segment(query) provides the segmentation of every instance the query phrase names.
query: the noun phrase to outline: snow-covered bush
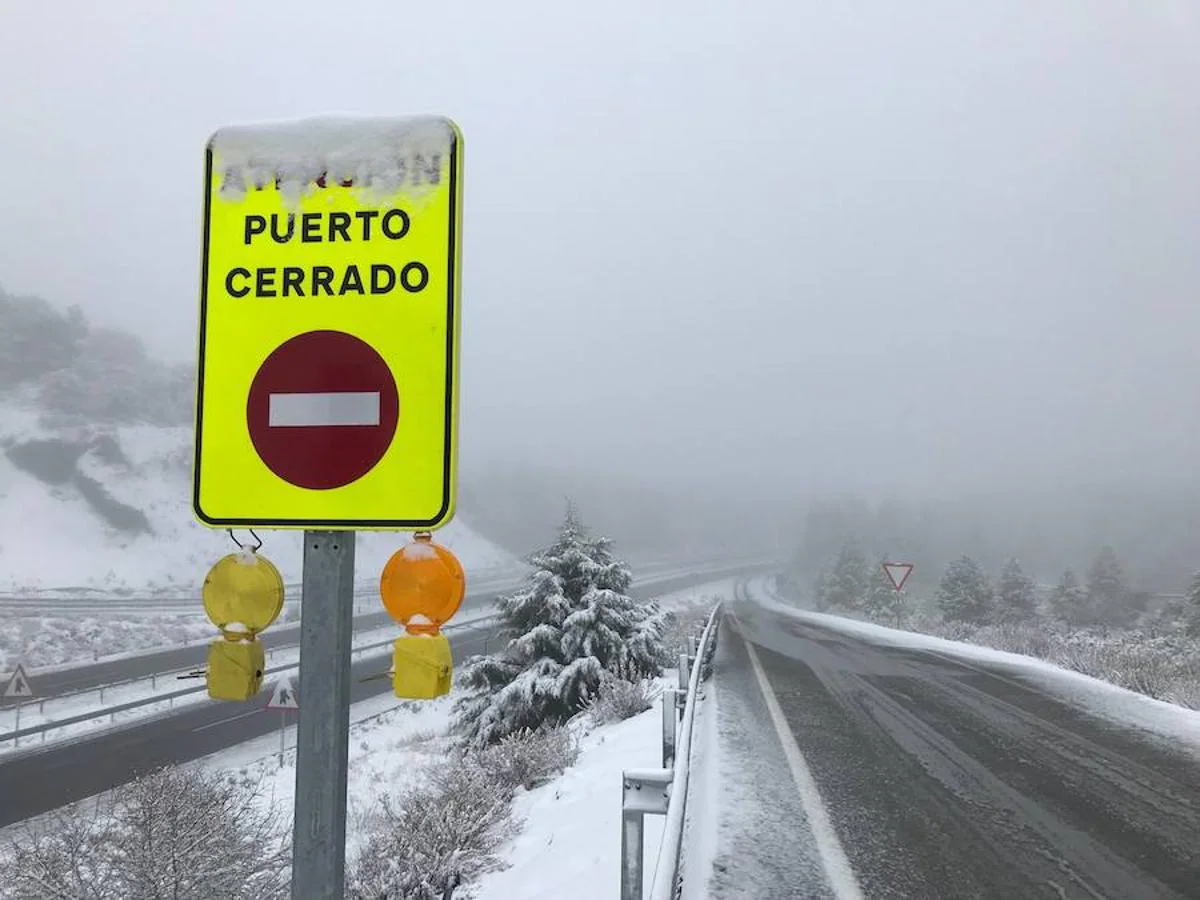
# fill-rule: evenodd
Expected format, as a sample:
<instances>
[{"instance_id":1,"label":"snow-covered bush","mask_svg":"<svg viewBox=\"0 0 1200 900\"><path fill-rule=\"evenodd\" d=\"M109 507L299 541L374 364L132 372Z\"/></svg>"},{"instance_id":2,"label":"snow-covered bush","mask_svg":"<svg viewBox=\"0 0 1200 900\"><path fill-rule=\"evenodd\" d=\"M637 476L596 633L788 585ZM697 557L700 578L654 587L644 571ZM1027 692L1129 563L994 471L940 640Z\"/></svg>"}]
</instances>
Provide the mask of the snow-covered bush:
<instances>
[{"instance_id":1,"label":"snow-covered bush","mask_svg":"<svg viewBox=\"0 0 1200 900\"><path fill-rule=\"evenodd\" d=\"M596 724L606 724L625 720L641 713L651 707L661 692L654 689L651 683L646 680L630 681L614 678L603 681L596 697L589 703L589 712Z\"/></svg>"},{"instance_id":2,"label":"snow-covered bush","mask_svg":"<svg viewBox=\"0 0 1200 900\"><path fill-rule=\"evenodd\" d=\"M287 823L258 801L257 789L193 769L165 768L135 780L98 799L85 801L56 813L24 835L12 838L0 852L0 897L24 900L212 900L215 896L232 900L267 900L287 897L290 866Z\"/></svg>"},{"instance_id":3,"label":"snow-covered bush","mask_svg":"<svg viewBox=\"0 0 1200 900\"><path fill-rule=\"evenodd\" d=\"M441 900L446 890L499 865L495 850L511 835L514 825L509 807L511 794L499 789L496 779L485 769L466 758L460 763L436 774L431 781L394 800L385 797L381 801L375 829L362 848L348 875L346 896L352 900L379 900L383 898L404 898L414 900Z\"/></svg>"},{"instance_id":4,"label":"snow-covered bush","mask_svg":"<svg viewBox=\"0 0 1200 900\"><path fill-rule=\"evenodd\" d=\"M570 507L555 543L529 557L535 570L521 590L500 600L500 616L507 643L499 652L466 661L462 678L468 692L455 703L456 723L470 746L484 747L514 733L563 723L582 710L595 695L607 673L630 679L658 676L668 662L665 616L652 604L640 603L627 596L632 579L628 566L613 556L609 540L590 538Z\"/></svg>"},{"instance_id":5,"label":"snow-covered bush","mask_svg":"<svg viewBox=\"0 0 1200 900\"><path fill-rule=\"evenodd\" d=\"M492 745L469 753L466 758L469 764L478 765L509 793L538 786L568 768L578 756L578 745L573 734L565 727L548 727L533 731L523 731L509 736Z\"/></svg>"},{"instance_id":6,"label":"snow-covered bush","mask_svg":"<svg viewBox=\"0 0 1200 900\"><path fill-rule=\"evenodd\" d=\"M382 898L412 898L416 900L440 900L448 888L464 883L499 865L496 849L518 828L509 808L513 796L518 789L534 787L573 764L578 752L574 737L563 727L513 734L490 746L461 753L450 766L397 799L383 799L377 812L369 818L375 827L349 871L346 896L355 900L378 900Z\"/></svg>"}]
</instances>

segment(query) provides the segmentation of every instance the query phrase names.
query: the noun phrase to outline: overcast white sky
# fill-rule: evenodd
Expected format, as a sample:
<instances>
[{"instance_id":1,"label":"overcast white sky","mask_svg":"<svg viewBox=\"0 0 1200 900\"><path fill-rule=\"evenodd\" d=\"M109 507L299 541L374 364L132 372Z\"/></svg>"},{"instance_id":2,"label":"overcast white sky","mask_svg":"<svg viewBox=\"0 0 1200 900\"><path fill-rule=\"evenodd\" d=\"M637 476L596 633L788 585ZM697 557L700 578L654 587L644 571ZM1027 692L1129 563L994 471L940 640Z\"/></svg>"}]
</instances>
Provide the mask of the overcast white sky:
<instances>
[{"instance_id":1,"label":"overcast white sky","mask_svg":"<svg viewBox=\"0 0 1200 900\"><path fill-rule=\"evenodd\" d=\"M162 356L189 360L194 352L203 143L220 124L337 112L450 114L467 138L463 430L467 458L501 456L720 483L883 484L1194 472L1200 437L1200 14L1187 0L982 0L920 3L686 2L527 3L85 2L0 2L0 165L6 173L0 219L0 285L83 307L93 319L137 329Z\"/></svg>"}]
</instances>

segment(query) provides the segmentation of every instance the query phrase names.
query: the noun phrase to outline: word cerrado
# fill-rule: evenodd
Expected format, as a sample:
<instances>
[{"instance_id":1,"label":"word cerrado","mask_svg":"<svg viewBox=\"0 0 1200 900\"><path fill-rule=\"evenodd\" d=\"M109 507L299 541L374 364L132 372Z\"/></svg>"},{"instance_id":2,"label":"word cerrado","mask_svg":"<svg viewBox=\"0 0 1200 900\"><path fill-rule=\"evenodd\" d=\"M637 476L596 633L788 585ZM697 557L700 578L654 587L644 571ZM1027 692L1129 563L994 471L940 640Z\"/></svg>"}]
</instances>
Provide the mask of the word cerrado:
<instances>
[{"instance_id":1,"label":"word cerrado","mask_svg":"<svg viewBox=\"0 0 1200 900\"><path fill-rule=\"evenodd\" d=\"M240 298L251 295L264 298L285 297L365 295L386 295L400 289L409 293L419 293L429 284L429 270L423 263L414 261L401 265L381 263L363 266L353 263L338 267L322 265L247 268L239 266L230 269L225 278L225 288L230 297ZM249 213L244 220L243 239L246 247L265 244L363 242L404 239L411 227L411 219L403 209L394 208L386 210L360 210L353 213L345 212L258 215Z\"/></svg>"}]
</instances>

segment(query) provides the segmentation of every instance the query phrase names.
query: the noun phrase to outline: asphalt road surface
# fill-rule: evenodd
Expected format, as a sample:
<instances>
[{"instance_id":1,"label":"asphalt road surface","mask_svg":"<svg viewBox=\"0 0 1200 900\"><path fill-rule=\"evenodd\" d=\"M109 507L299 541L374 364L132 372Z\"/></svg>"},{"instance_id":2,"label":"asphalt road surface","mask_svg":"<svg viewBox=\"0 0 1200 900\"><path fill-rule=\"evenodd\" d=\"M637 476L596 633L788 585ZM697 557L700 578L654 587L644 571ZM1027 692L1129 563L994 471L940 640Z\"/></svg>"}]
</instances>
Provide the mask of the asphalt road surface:
<instances>
[{"instance_id":1,"label":"asphalt road surface","mask_svg":"<svg viewBox=\"0 0 1200 900\"><path fill-rule=\"evenodd\" d=\"M716 865L704 896L750 898L858 897L969 900L1200 898L1200 752L1087 714L1015 675L935 652L881 645L739 601L723 624L714 670L723 755L742 754L728 784ZM777 703L774 718L759 672ZM737 772L757 774L737 784Z\"/></svg>"},{"instance_id":2,"label":"asphalt road surface","mask_svg":"<svg viewBox=\"0 0 1200 900\"><path fill-rule=\"evenodd\" d=\"M278 716L263 711L269 695L265 692L245 703L206 701L89 737L15 753L0 763L0 826L11 824L123 784L142 773L163 765L186 762L278 730ZM743 573L761 567L741 566L722 572L707 572L638 579L632 594L641 597L666 594L695 585ZM353 703L391 691L390 679L361 682L362 678L388 670L391 654L387 651L354 664ZM491 624L483 623L448 632L455 661L495 648L496 628Z\"/></svg>"}]
</instances>

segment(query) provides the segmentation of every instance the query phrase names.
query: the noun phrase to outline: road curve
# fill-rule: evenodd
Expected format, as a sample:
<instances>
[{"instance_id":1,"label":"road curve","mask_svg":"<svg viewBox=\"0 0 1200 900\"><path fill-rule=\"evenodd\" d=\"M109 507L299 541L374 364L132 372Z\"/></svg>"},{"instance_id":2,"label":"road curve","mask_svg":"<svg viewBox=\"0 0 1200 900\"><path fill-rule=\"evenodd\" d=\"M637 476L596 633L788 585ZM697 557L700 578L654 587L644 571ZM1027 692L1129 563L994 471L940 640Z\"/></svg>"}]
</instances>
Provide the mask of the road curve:
<instances>
[{"instance_id":1,"label":"road curve","mask_svg":"<svg viewBox=\"0 0 1200 900\"><path fill-rule=\"evenodd\" d=\"M863 897L963 900L967 898L1125 900L1200 897L1200 751L1099 719L1011 674L935 652L885 645L743 602L732 603L715 665L718 705L726 714L735 703L737 722L722 732L723 754L742 754L743 769L755 764L776 774L765 783L746 786L745 804L787 815L723 815L721 845L709 888L713 897L847 897L855 892L830 880L828 861L814 845L809 818L790 797L799 793L782 759L784 742L773 724L747 641L752 645L788 735L799 750ZM775 882L761 893L746 890L742 872L774 864ZM735 848L768 860L753 867L734 857Z\"/></svg>"}]
</instances>

